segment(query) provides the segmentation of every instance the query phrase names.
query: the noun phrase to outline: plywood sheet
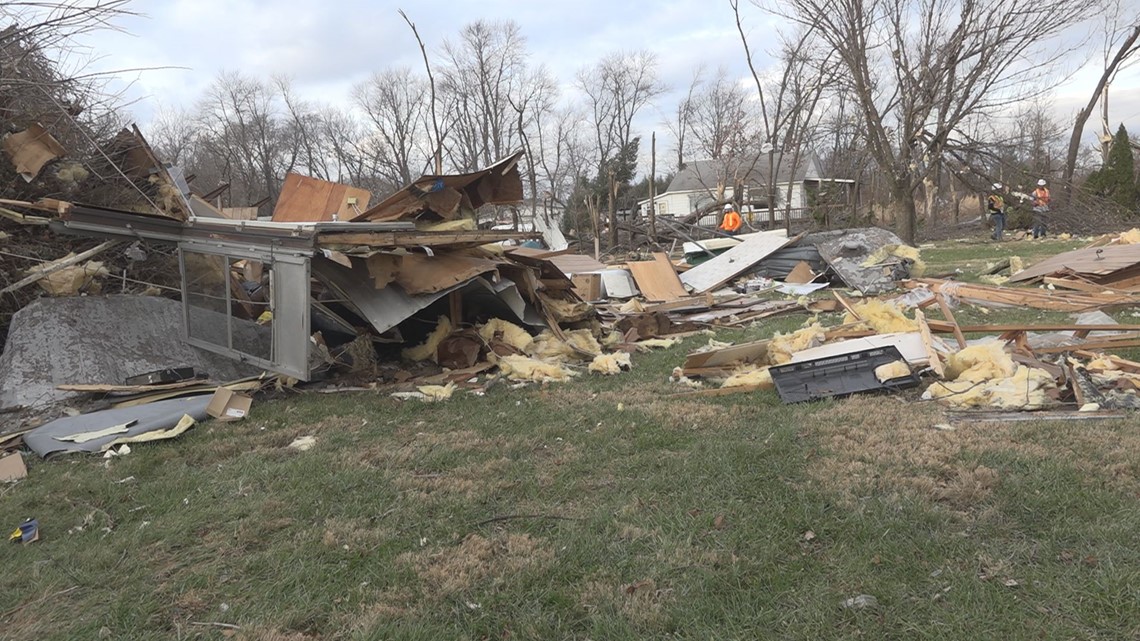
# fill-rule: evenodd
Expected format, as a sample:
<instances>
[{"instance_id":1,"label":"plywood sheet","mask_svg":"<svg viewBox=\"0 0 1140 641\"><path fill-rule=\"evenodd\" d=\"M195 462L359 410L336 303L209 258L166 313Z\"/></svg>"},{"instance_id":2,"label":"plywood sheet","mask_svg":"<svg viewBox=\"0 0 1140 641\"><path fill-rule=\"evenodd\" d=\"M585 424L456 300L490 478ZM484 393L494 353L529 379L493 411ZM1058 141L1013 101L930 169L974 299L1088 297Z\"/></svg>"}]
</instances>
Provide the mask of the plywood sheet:
<instances>
[{"instance_id":1,"label":"plywood sheet","mask_svg":"<svg viewBox=\"0 0 1140 641\"><path fill-rule=\"evenodd\" d=\"M317 222L333 220L335 214L337 219L345 221L358 217L357 210L365 210L371 197L370 192L346 185L330 182L289 172L286 177L272 215L273 222ZM353 198L357 199L355 209L348 201Z\"/></svg>"},{"instance_id":2,"label":"plywood sheet","mask_svg":"<svg viewBox=\"0 0 1140 641\"><path fill-rule=\"evenodd\" d=\"M687 297L688 295L667 255L663 253L653 253L654 260L650 261L629 262L628 266L633 277L644 297L650 302L667 302Z\"/></svg>"},{"instance_id":3,"label":"plywood sheet","mask_svg":"<svg viewBox=\"0 0 1140 641\"><path fill-rule=\"evenodd\" d=\"M1084 248L1062 253L1035 263L1026 269L1011 276L1010 282L1029 282L1054 274L1064 272L1093 276L1107 275L1117 271L1140 265L1140 245L1114 245L1112 246Z\"/></svg>"},{"instance_id":4,"label":"plywood sheet","mask_svg":"<svg viewBox=\"0 0 1140 641\"><path fill-rule=\"evenodd\" d=\"M554 265L561 271L568 276L580 273L603 271L609 267L589 256L581 254L560 254L543 258Z\"/></svg>"},{"instance_id":5,"label":"plywood sheet","mask_svg":"<svg viewBox=\"0 0 1140 641\"><path fill-rule=\"evenodd\" d=\"M488 259L450 254L431 256L416 254L410 254L402 257L395 281L408 295L430 294L443 291L464 283L480 275L496 271L498 263Z\"/></svg>"},{"instance_id":6,"label":"plywood sheet","mask_svg":"<svg viewBox=\"0 0 1140 641\"><path fill-rule=\"evenodd\" d=\"M799 284L803 284L812 282L816 276L812 271L810 265L805 261L799 261L784 279L785 283Z\"/></svg>"},{"instance_id":7,"label":"plywood sheet","mask_svg":"<svg viewBox=\"0 0 1140 641\"><path fill-rule=\"evenodd\" d=\"M680 276L681 282L695 294L713 290L745 272L778 250L798 240L798 236L791 239L764 235L751 238L720 255L689 270Z\"/></svg>"}]
</instances>

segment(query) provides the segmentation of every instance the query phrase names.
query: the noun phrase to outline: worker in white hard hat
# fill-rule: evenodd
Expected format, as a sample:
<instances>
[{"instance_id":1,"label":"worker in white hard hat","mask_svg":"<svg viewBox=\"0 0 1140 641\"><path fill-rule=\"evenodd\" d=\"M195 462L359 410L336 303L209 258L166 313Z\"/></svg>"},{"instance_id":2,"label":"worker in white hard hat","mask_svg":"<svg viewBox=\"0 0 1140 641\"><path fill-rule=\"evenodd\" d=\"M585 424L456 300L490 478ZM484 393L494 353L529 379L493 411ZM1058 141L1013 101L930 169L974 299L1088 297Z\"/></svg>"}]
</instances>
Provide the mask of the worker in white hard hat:
<instances>
[{"instance_id":1,"label":"worker in white hard hat","mask_svg":"<svg viewBox=\"0 0 1140 641\"><path fill-rule=\"evenodd\" d=\"M994 228L992 239L996 241L1002 241L1005 226L1006 210L1004 191L1004 186L1000 183L994 183L992 186L992 191L987 200L987 208L990 220L993 222Z\"/></svg>"},{"instance_id":2,"label":"worker in white hard hat","mask_svg":"<svg viewBox=\"0 0 1140 641\"><path fill-rule=\"evenodd\" d=\"M726 232L731 235L736 235L739 231L743 223L740 214L736 212L732 204L731 203L724 205L724 211L722 221L718 228Z\"/></svg>"},{"instance_id":3,"label":"worker in white hard hat","mask_svg":"<svg viewBox=\"0 0 1140 641\"><path fill-rule=\"evenodd\" d=\"M1046 237L1047 228L1047 217L1051 196L1045 179L1041 179L1037 181L1037 188L1031 193L1033 207L1032 222L1032 233L1034 239Z\"/></svg>"}]
</instances>

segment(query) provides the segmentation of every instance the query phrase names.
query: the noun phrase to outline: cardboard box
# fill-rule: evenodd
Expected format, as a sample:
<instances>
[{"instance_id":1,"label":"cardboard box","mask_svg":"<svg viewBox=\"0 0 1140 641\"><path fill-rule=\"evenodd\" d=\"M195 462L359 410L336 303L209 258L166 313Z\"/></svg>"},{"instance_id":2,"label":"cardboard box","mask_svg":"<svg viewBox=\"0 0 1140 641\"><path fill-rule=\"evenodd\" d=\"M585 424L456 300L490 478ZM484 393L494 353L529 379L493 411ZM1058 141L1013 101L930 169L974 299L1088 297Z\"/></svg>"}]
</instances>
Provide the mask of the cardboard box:
<instances>
[{"instance_id":1,"label":"cardboard box","mask_svg":"<svg viewBox=\"0 0 1140 641\"><path fill-rule=\"evenodd\" d=\"M601 274L595 273L574 274L571 278L574 292L585 301L596 301L602 298L601 290L602 282L602 278Z\"/></svg>"},{"instance_id":2,"label":"cardboard box","mask_svg":"<svg viewBox=\"0 0 1140 641\"><path fill-rule=\"evenodd\" d=\"M252 397L237 393L227 388L222 387L217 389L206 409L208 415L222 422L239 420L246 417L252 405Z\"/></svg>"},{"instance_id":3,"label":"cardboard box","mask_svg":"<svg viewBox=\"0 0 1140 641\"><path fill-rule=\"evenodd\" d=\"M16 452L6 456L0 457L0 482L14 482L26 478L27 474L27 470L20 453Z\"/></svg>"}]
</instances>

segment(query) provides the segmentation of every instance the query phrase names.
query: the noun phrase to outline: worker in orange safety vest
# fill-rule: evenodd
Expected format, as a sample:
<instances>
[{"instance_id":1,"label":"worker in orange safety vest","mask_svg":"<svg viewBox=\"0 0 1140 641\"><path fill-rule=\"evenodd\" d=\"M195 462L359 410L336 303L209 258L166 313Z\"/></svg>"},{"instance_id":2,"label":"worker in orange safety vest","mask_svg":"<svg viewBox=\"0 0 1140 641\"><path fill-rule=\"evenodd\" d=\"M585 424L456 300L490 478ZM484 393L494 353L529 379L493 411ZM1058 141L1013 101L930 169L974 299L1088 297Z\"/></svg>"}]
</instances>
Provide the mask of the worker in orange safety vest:
<instances>
[{"instance_id":1,"label":"worker in orange safety vest","mask_svg":"<svg viewBox=\"0 0 1140 641\"><path fill-rule=\"evenodd\" d=\"M1051 196L1045 179L1040 179L1037 183L1037 187L1032 193L1033 214L1032 215L1032 235L1034 239L1045 238L1047 231L1047 217Z\"/></svg>"},{"instance_id":2,"label":"worker in orange safety vest","mask_svg":"<svg viewBox=\"0 0 1140 641\"><path fill-rule=\"evenodd\" d=\"M743 222L740 214L736 212L731 204L724 205L724 213L721 224L717 227L731 235L736 235L742 227Z\"/></svg>"}]
</instances>

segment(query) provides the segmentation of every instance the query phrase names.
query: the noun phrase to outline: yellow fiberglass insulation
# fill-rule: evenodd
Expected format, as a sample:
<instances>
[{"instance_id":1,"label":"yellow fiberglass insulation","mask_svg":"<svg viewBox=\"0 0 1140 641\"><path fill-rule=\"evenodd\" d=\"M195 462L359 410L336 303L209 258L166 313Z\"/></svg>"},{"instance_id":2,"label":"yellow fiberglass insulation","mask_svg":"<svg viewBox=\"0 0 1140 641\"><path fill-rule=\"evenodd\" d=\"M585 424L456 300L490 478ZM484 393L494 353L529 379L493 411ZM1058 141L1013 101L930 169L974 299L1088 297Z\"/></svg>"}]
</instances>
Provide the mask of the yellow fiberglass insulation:
<instances>
[{"instance_id":1,"label":"yellow fiberglass insulation","mask_svg":"<svg viewBox=\"0 0 1140 641\"><path fill-rule=\"evenodd\" d=\"M759 386L763 389L771 389L775 387L768 367L761 367L761 368L741 370L731 376L722 383L721 387L725 388L755 386Z\"/></svg>"},{"instance_id":2,"label":"yellow fiberglass insulation","mask_svg":"<svg viewBox=\"0 0 1140 641\"><path fill-rule=\"evenodd\" d=\"M909 366L904 360L899 360L879 366L874 371L874 375L880 383L911 375L911 371Z\"/></svg>"},{"instance_id":3,"label":"yellow fiberglass insulation","mask_svg":"<svg viewBox=\"0 0 1140 641\"><path fill-rule=\"evenodd\" d=\"M601 346L587 328L565 332L566 341L561 340L548 330L541 332L532 342L525 352L529 355L542 360L555 361L565 361L573 359L583 359L597 355L603 352Z\"/></svg>"},{"instance_id":4,"label":"yellow fiberglass insulation","mask_svg":"<svg viewBox=\"0 0 1140 641\"><path fill-rule=\"evenodd\" d=\"M437 361L437 352L439 344L451 333L452 329L451 323L447 316L440 316L436 327L429 335L423 343L414 347L404 349L401 353L404 359L411 361L423 361L428 360Z\"/></svg>"},{"instance_id":5,"label":"yellow fiberglass insulation","mask_svg":"<svg viewBox=\"0 0 1140 641\"><path fill-rule=\"evenodd\" d=\"M566 338L566 342L581 353L592 355L597 355L602 353L602 348L600 344L593 335L589 329L581 329L564 332Z\"/></svg>"},{"instance_id":6,"label":"yellow fiberglass insulation","mask_svg":"<svg viewBox=\"0 0 1140 641\"><path fill-rule=\"evenodd\" d=\"M416 387L417 391L423 394L422 400L426 402L444 401L450 399L457 388L456 383L452 382L445 385L427 385Z\"/></svg>"},{"instance_id":7,"label":"yellow fiberglass insulation","mask_svg":"<svg viewBox=\"0 0 1140 641\"><path fill-rule=\"evenodd\" d=\"M626 314L632 314L644 312L646 307L637 299L630 299L619 307L619 312Z\"/></svg>"},{"instance_id":8,"label":"yellow fiberglass insulation","mask_svg":"<svg viewBox=\"0 0 1140 641\"><path fill-rule=\"evenodd\" d=\"M632 364L629 353L623 352L616 352L611 354L601 354L595 357L588 367L590 372L608 375L613 375L632 369Z\"/></svg>"},{"instance_id":9,"label":"yellow fiberglass insulation","mask_svg":"<svg viewBox=\"0 0 1140 641\"><path fill-rule=\"evenodd\" d=\"M983 275L978 277L978 281L991 285L1002 285L1006 283L1011 279L1007 276L995 274L993 275Z\"/></svg>"},{"instance_id":10,"label":"yellow fiberglass insulation","mask_svg":"<svg viewBox=\"0 0 1140 641\"><path fill-rule=\"evenodd\" d=\"M975 382L960 379L955 381L933 383L924 394L924 398L933 398L946 405L959 408L989 408L1005 410L1029 410L1042 408L1050 404L1051 400L1046 392L1055 386L1052 376L1044 370L1019 365L1012 376Z\"/></svg>"},{"instance_id":11,"label":"yellow fiberglass insulation","mask_svg":"<svg viewBox=\"0 0 1140 641\"><path fill-rule=\"evenodd\" d=\"M547 362L519 355L510 355L497 358L499 371L509 379L517 381L538 382L560 382L567 381L578 373L564 367L563 364Z\"/></svg>"},{"instance_id":12,"label":"yellow fiberglass insulation","mask_svg":"<svg viewBox=\"0 0 1140 641\"><path fill-rule=\"evenodd\" d=\"M518 350L524 351L530 346L534 339L526 330L519 326L499 318L493 318L478 330L483 340L488 342L498 334L504 342Z\"/></svg>"},{"instance_id":13,"label":"yellow fiberglass insulation","mask_svg":"<svg viewBox=\"0 0 1140 641\"><path fill-rule=\"evenodd\" d=\"M1140 244L1140 229L1134 228L1122 233L1116 239L1118 244Z\"/></svg>"},{"instance_id":14,"label":"yellow fiberglass insulation","mask_svg":"<svg viewBox=\"0 0 1140 641\"><path fill-rule=\"evenodd\" d=\"M620 332L616 330L612 330L602 338L601 343L604 347L611 348L625 341L624 335Z\"/></svg>"},{"instance_id":15,"label":"yellow fiberglass insulation","mask_svg":"<svg viewBox=\"0 0 1140 641\"><path fill-rule=\"evenodd\" d=\"M768 352L769 362L773 364L783 364L790 361L792 354L810 348L822 345L825 339L825 330L820 324L816 323L787 335L777 333L771 340L768 346Z\"/></svg>"},{"instance_id":16,"label":"yellow fiberglass insulation","mask_svg":"<svg viewBox=\"0 0 1140 641\"><path fill-rule=\"evenodd\" d=\"M893 303L876 299L870 299L852 304L852 308L869 327L879 333L893 333L917 331L919 327L915 321L907 318L900 307ZM857 321L849 312L845 318L845 323L851 323Z\"/></svg>"},{"instance_id":17,"label":"yellow fiberglass insulation","mask_svg":"<svg viewBox=\"0 0 1140 641\"><path fill-rule=\"evenodd\" d=\"M636 345L639 351L647 351L655 348L668 349L674 347L682 341L676 338L653 338L651 339L647 339L636 342Z\"/></svg>"},{"instance_id":18,"label":"yellow fiberglass insulation","mask_svg":"<svg viewBox=\"0 0 1140 641\"><path fill-rule=\"evenodd\" d=\"M975 382L1005 378L1013 375L1016 370L1016 366L1010 356L1005 351L1001 342L994 341L968 347L951 355L947 360L946 371L946 380L957 380Z\"/></svg>"},{"instance_id":19,"label":"yellow fiberglass insulation","mask_svg":"<svg viewBox=\"0 0 1140 641\"><path fill-rule=\"evenodd\" d=\"M1010 274L1016 274L1024 270L1025 268L1024 260L1018 256L1011 256L1009 260L1010 260Z\"/></svg>"},{"instance_id":20,"label":"yellow fiberglass insulation","mask_svg":"<svg viewBox=\"0 0 1140 641\"><path fill-rule=\"evenodd\" d=\"M881 247L872 253L861 263L861 267L871 267L886 262L892 257L909 259L914 262L909 272L912 277L921 277L925 271L926 265L922 260L918 249L907 245L888 244Z\"/></svg>"}]
</instances>

